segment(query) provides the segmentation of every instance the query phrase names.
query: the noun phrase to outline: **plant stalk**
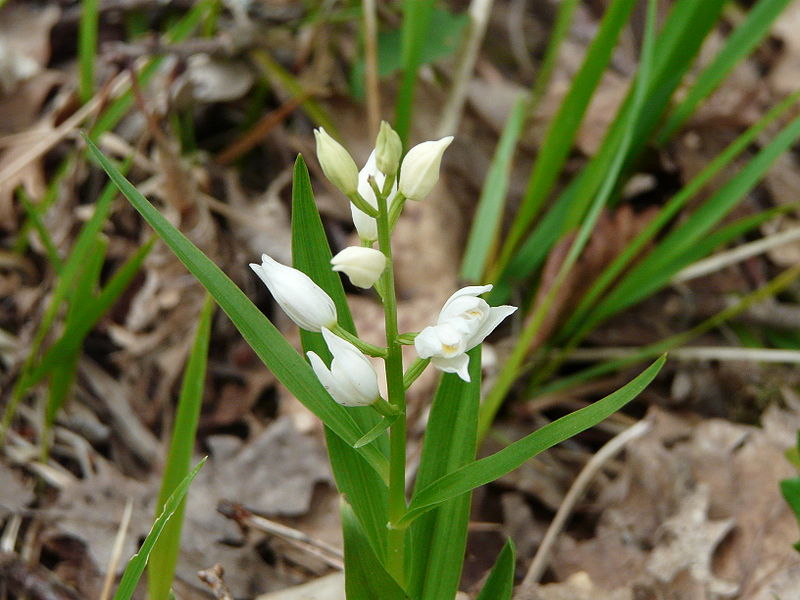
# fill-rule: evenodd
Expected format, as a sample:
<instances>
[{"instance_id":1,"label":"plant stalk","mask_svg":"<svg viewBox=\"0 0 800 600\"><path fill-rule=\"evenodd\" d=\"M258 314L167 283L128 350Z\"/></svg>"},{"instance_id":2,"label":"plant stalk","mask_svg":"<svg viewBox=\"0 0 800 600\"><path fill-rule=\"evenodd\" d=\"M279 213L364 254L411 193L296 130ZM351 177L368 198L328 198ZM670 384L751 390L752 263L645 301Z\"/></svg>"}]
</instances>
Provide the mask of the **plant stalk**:
<instances>
[{"instance_id":1,"label":"plant stalk","mask_svg":"<svg viewBox=\"0 0 800 600\"><path fill-rule=\"evenodd\" d=\"M407 506L405 491L406 437L405 392L402 353L402 346L398 338L397 308L390 235L389 213L386 193L377 193L378 211L377 223L380 249L386 257L386 268L382 276L382 288L384 292L384 307L387 354L385 360L388 397L388 402L399 411L400 415L390 429L389 504L389 519L387 569L403 587L405 583L404 563L405 559L405 530L392 527L406 514Z\"/></svg>"}]
</instances>

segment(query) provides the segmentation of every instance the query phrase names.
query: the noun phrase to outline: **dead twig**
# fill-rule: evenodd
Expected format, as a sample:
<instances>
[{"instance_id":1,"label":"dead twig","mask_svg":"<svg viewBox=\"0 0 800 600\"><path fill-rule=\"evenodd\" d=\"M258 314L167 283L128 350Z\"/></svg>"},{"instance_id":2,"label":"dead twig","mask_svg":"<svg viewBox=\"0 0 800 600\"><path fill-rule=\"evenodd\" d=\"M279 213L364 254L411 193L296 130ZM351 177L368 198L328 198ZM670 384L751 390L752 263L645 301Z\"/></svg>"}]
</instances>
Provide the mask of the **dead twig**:
<instances>
[{"instance_id":1,"label":"dead twig","mask_svg":"<svg viewBox=\"0 0 800 600\"><path fill-rule=\"evenodd\" d=\"M538 583L548 564L553 545L579 500L584 494L588 486L603 466L629 443L648 432L653 427L649 421L640 421L634 425L613 438L602 447L586 464L569 490L550 525L522 583L519 587L515 596L516 600L535 600Z\"/></svg>"},{"instance_id":2,"label":"dead twig","mask_svg":"<svg viewBox=\"0 0 800 600\"><path fill-rule=\"evenodd\" d=\"M223 515L234 520L243 528L252 528L282 538L293 545L322 560L331 567L342 570L344 568L342 551L321 540L312 537L303 532L254 514L242 505L228 501L221 501L216 509Z\"/></svg>"},{"instance_id":3,"label":"dead twig","mask_svg":"<svg viewBox=\"0 0 800 600\"><path fill-rule=\"evenodd\" d=\"M119 528L115 539L104 580L103 587L98 600L107 600L111 592L120 559L122 555L123 547L124 542L132 515L133 501L129 498L126 503L125 509L121 518Z\"/></svg>"},{"instance_id":4,"label":"dead twig","mask_svg":"<svg viewBox=\"0 0 800 600\"><path fill-rule=\"evenodd\" d=\"M224 581L224 568L218 563L212 567L204 570L198 571L197 575L200 580L209 587L217 600L233 600L233 597Z\"/></svg>"}]
</instances>

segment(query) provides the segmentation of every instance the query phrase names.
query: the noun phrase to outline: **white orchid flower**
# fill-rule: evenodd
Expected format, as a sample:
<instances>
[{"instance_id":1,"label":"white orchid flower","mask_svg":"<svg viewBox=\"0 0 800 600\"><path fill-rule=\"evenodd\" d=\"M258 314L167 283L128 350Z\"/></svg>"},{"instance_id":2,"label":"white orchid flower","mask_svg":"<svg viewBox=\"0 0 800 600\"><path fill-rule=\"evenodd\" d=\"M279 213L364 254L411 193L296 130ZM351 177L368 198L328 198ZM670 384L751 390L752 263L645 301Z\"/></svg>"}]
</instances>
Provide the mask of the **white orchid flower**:
<instances>
[{"instance_id":1,"label":"white orchid flower","mask_svg":"<svg viewBox=\"0 0 800 600\"><path fill-rule=\"evenodd\" d=\"M438 181L442 157L444 152L453 140L453 136L448 136L439 140L420 143L409 150L402 162L399 180L399 190L406 198L414 200L422 200L430 193Z\"/></svg>"},{"instance_id":2,"label":"white orchid flower","mask_svg":"<svg viewBox=\"0 0 800 600\"><path fill-rule=\"evenodd\" d=\"M312 367L320 382L336 402L346 407L367 406L372 404L379 398L379 391L376 373L369 361L354 345L340 338L324 327L320 330L333 358L329 369L324 362L316 353L309 351L307 355Z\"/></svg>"},{"instance_id":3,"label":"white orchid flower","mask_svg":"<svg viewBox=\"0 0 800 600\"><path fill-rule=\"evenodd\" d=\"M517 311L516 307L506 305L492 308L478 296L491 290L493 285L469 286L457 291L446 301L440 313L436 325L427 327L418 334L414 341L416 350L421 359L430 358L433 365L444 372L455 373L465 381L470 381L468 370L469 357L465 353L481 343L506 317Z\"/></svg>"},{"instance_id":4,"label":"white orchid flower","mask_svg":"<svg viewBox=\"0 0 800 600\"><path fill-rule=\"evenodd\" d=\"M323 327L332 329L337 323L337 315L335 305L333 301L326 292L315 283L304 273L296 269L279 263L266 254L262 254L262 265L250 263L250 266L268 288L276 301L291 319L301 328L310 331L319 332Z\"/></svg>"},{"instance_id":5,"label":"white orchid flower","mask_svg":"<svg viewBox=\"0 0 800 600\"><path fill-rule=\"evenodd\" d=\"M333 271L344 272L355 286L365 289L372 287L382 274L386 266L386 256L378 249L356 246L349 246L338 253L330 261L333 266Z\"/></svg>"},{"instance_id":6,"label":"white orchid flower","mask_svg":"<svg viewBox=\"0 0 800 600\"><path fill-rule=\"evenodd\" d=\"M364 166L358 174L358 192L367 203L377 210L378 206L374 191L369 183L369 178L373 177L378 187L382 188L385 182L386 175L378 169L376 161L376 153L374 149ZM378 237L377 223L375 218L369 216L351 203L352 218L357 231L360 238L367 242L374 242ZM396 181L387 199L387 205L391 207L397 192L397 185Z\"/></svg>"}]
</instances>

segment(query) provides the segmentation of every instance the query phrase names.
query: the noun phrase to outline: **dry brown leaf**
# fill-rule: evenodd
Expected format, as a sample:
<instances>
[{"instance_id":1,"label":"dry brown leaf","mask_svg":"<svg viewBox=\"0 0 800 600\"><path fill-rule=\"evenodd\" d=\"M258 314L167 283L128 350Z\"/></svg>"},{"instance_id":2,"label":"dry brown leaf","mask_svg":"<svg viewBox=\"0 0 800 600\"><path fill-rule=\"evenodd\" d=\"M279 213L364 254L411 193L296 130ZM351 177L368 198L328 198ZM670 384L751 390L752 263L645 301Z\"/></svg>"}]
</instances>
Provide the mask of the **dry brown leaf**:
<instances>
[{"instance_id":1,"label":"dry brown leaf","mask_svg":"<svg viewBox=\"0 0 800 600\"><path fill-rule=\"evenodd\" d=\"M762 428L738 425L719 419L700 421L676 417L655 408L649 413L654 422L653 432L628 446L623 473L599 496L594 508L602 514L592 537L581 541L565 536L559 542L552 565L559 579L577 571L586 571L598 587L609 589L621 587L649 590L653 594L675 594L681 598L733 597L747 599L768 589L782 589L800 564L791 545L796 539L796 521L778 491L778 481L793 474L782 453L793 444L800 421L800 414L772 407L764 414Z\"/></svg>"}]
</instances>

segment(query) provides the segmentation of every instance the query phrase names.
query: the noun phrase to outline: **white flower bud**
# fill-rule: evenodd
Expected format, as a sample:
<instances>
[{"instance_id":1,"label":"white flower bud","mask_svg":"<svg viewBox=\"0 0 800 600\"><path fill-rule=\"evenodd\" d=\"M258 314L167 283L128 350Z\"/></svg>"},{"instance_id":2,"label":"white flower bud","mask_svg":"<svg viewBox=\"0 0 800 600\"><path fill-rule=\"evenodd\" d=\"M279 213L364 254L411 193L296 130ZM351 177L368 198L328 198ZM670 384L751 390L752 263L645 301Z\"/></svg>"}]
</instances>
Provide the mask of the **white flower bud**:
<instances>
[{"instance_id":1,"label":"white flower bud","mask_svg":"<svg viewBox=\"0 0 800 600\"><path fill-rule=\"evenodd\" d=\"M279 263L267 255L262 254L262 265L250 264L250 266L268 288L276 301L291 319L300 327L309 331L319 332L323 327L334 327L337 322L337 315L335 305L327 293L323 290L304 273L296 269Z\"/></svg>"},{"instance_id":2,"label":"white flower bud","mask_svg":"<svg viewBox=\"0 0 800 600\"><path fill-rule=\"evenodd\" d=\"M403 161L399 181L399 190L406 198L414 200L422 200L429 194L438 181L441 161L443 153L453 140L453 136L448 136L436 141L429 141L418 144L409 151Z\"/></svg>"},{"instance_id":3,"label":"white flower bud","mask_svg":"<svg viewBox=\"0 0 800 600\"><path fill-rule=\"evenodd\" d=\"M402 143L399 136L386 121L381 121L380 127L375 146L377 168L386 175L391 175L396 173L399 166L402 155Z\"/></svg>"},{"instance_id":4,"label":"white flower bud","mask_svg":"<svg viewBox=\"0 0 800 600\"><path fill-rule=\"evenodd\" d=\"M376 374L368 359L352 344L340 338L324 327L320 330L333 358L329 369L318 355L313 352L306 353L313 369L322 384L336 402L347 407L371 405L379 396L379 391Z\"/></svg>"},{"instance_id":5,"label":"white flower bud","mask_svg":"<svg viewBox=\"0 0 800 600\"><path fill-rule=\"evenodd\" d=\"M317 155L324 174L341 192L348 196L356 192L358 185L358 170L354 161L346 149L329 135L322 127L314 131L316 142Z\"/></svg>"},{"instance_id":6,"label":"white flower bud","mask_svg":"<svg viewBox=\"0 0 800 600\"><path fill-rule=\"evenodd\" d=\"M334 271L345 273L355 286L366 289L372 287L384 271L386 264L386 256L378 249L364 247L352 246L344 249L331 259Z\"/></svg>"},{"instance_id":7,"label":"white flower bud","mask_svg":"<svg viewBox=\"0 0 800 600\"><path fill-rule=\"evenodd\" d=\"M362 198L374 208L378 208L377 198L369 182L370 177L374 178L377 185L382 188L385 182L385 175L376 166L376 151L373 150L358 177L358 191ZM376 220L363 212L351 203L353 221L360 238L367 242L374 242L378 237ZM387 202L390 208L396 196L397 182L395 181L387 199Z\"/></svg>"}]
</instances>

